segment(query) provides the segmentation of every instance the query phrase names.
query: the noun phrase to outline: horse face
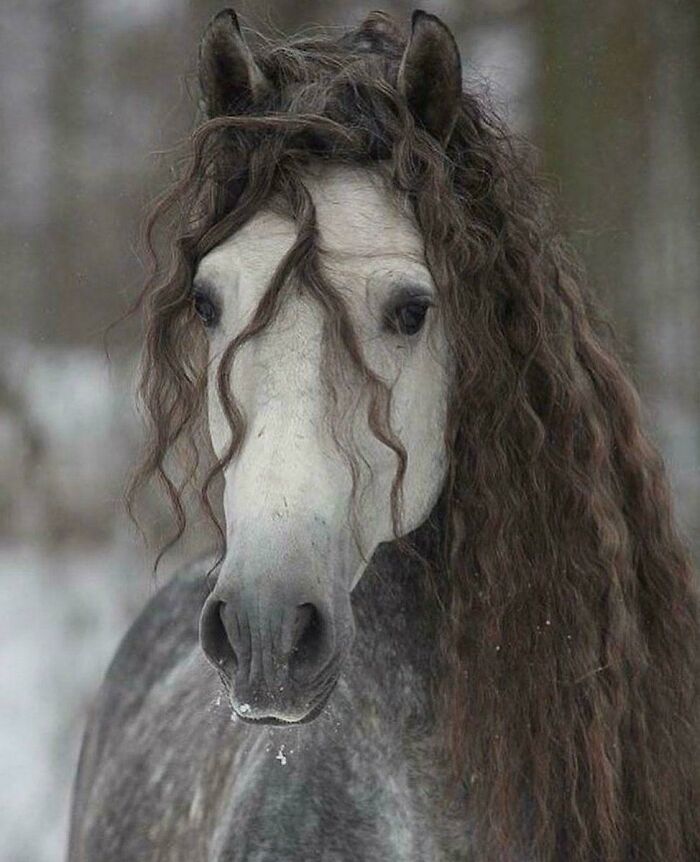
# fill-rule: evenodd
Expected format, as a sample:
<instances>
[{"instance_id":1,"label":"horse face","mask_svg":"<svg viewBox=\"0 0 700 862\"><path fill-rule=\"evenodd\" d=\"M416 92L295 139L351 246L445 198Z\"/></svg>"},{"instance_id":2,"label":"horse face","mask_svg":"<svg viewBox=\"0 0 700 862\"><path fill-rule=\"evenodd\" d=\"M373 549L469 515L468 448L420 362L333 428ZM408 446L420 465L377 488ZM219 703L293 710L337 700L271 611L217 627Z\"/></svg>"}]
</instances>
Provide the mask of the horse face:
<instances>
[{"instance_id":1,"label":"horse face","mask_svg":"<svg viewBox=\"0 0 700 862\"><path fill-rule=\"evenodd\" d=\"M371 419L370 386L345 351L331 349L327 331L335 323L327 307L300 281L284 290L278 311L264 330L237 349L229 378L232 396L245 419L245 438L225 472L224 502L228 550L215 587L203 610L200 633L205 653L231 685L232 704L241 719L296 723L314 717L324 707L354 636L350 595L378 544L395 538L391 501L398 457ZM310 171L303 180L314 201L325 275L346 308L367 368L391 388L390 430L407 454L398 534L404 534L422 524L436 503L445 474L446 351L436 288L424 261L423 242L412 220L372 171L329 166ZM230 439L230 428L216 388L216 373L222 353L255 313L281 260L298 237L294 222L266 209L201 261L195 280L198 308L208 327L210 340L209 425L214 450L223 457Z\"/></svg>"}]
</instances>

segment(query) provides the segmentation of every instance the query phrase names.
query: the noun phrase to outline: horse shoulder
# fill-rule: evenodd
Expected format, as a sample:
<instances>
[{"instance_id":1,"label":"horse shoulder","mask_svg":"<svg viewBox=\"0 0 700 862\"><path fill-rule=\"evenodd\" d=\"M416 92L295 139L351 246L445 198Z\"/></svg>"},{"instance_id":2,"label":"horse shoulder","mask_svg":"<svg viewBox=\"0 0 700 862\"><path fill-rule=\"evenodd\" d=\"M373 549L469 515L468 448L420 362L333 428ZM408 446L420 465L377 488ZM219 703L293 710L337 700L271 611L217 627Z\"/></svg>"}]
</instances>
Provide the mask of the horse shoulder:
<instances>
[{"instance_id":1,"label":"horse shoulder","mask_svg":"<svg viewBox=\"0 0 700 862\"><path fill-rule=\"evenodd\" d=\"M198 655L198 621L201 607L209 591L206 575L209 567L204 560L183 568L155 593L126 633L108 669L96 698L90 709L83 739L73 792L68 859L72 862L94 857L84 849L85 835L94 812L101 811L114 801L106 787L106 775L128 771L120 766L128 762L137 734L144 742L142 730L149 720L154 692L165 685L193 655Z\"/></svg>"}]
</instances>

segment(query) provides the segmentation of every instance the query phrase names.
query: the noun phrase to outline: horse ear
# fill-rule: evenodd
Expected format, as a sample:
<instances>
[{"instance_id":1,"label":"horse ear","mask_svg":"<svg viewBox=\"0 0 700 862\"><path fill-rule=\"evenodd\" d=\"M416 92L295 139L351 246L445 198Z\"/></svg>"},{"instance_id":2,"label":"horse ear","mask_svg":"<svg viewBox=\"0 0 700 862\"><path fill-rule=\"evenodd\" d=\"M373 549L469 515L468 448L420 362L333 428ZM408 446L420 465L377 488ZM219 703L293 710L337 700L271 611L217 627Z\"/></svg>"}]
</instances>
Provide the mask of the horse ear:
<instances>
[{"instance_id":1,"label":"horse ear","mask_svg":"<svg viewBox=\"0 0 700 862\"><path fill-rule=\"evenodd\" d=\"M202 37L199 52L199 77L206 113L210 118L230 113L237 108L248 107L263 97L269 89L269 84L256 62L250 49L244 41L236 12L231 9L223 9L210 21Z\"/></svg>"},{"instance_id":2,"label":"horse ear","mask_svg":"<svg viewBox=\"0 0 700 862\"><path fill-rule=\"evenodd\" d=\"M461 61L458 47L452 33L440 19L433 15L416 9L412 17L412 31L400 64L396 87L406 100L416 121L442 143L446 144L454 128L459 108L462 91Z\"/></svg>"}]
</instances>

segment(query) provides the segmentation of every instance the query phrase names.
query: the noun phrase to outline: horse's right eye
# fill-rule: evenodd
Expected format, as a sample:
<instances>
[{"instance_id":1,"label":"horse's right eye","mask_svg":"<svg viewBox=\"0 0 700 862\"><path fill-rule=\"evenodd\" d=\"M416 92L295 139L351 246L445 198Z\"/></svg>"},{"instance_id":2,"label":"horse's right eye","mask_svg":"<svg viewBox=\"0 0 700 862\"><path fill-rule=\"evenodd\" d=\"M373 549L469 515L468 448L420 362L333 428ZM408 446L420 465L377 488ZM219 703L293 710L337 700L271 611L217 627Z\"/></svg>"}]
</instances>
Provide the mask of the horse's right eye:
<instances>
[{"instance_id":1,"label":"horse's right eye","mask_svg":"<svg viewBox=\"0 0 700 862\"><path fill-rule=\"evenodd\" d=\"M212 328L218 321L220 316L219 309L209 295L200 290L194 290L192 299L194 311L201 320L206 328Z\"/></svg>"}]
</instances>

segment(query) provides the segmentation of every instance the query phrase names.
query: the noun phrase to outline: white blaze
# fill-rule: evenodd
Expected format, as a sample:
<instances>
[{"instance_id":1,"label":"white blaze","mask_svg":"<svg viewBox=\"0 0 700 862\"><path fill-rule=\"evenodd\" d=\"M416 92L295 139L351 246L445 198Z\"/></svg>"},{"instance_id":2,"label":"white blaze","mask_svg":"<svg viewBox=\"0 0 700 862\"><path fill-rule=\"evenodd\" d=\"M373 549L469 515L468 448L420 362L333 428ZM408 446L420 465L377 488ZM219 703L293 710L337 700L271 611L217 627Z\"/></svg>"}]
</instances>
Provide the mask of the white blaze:
<instances>
[{"instance_id":1,"label":"white blaze","mask_svg":"<svg viewBox=\"0 0 700 862\"><path fill-rule=\"evenodd\" d=\"M366 405L351 410L357 399L350 374L348 387L341 387L341 417L335 417L343 440L351 439L365 464L356 508L363 550L356 548L350 529L351 478L347 465L327 429L328 398L321 379L323 310L300 290L289 290L279 313L264 333L239 348L231 376L232 392L246 419L247 431L242 450L226 470L225 506L227 530L233 542L242 538L276 547L275 535L308 550L309 541L327 539L333 564L343 572L319 572L319 577L342 576L348 586L354 585L376 545L393 537L390 494L397 463L395 454L374 437L368 427ZM424 261L422 239L410 216L373 171L328 165L309 172L304 181L315 204L327 277L344 298L369 367L393 387L391 424L409 457L404 490L403 532L416 528L429 515L444 481L445 459L443 438L447 384L446 353L435 286ZM209 400L210 431L215 450L222 455L229 438L228 426L213 384L218 355L251 318L280 261L296 239L297 228L291 220L266 209L201 261L197 277L215 289L223 315L211 337L212 373ZM385 331L384 312L398 286L411 284L433 292L435 301L422 331L413 338Z\"/></svg>"}]
</instances>

